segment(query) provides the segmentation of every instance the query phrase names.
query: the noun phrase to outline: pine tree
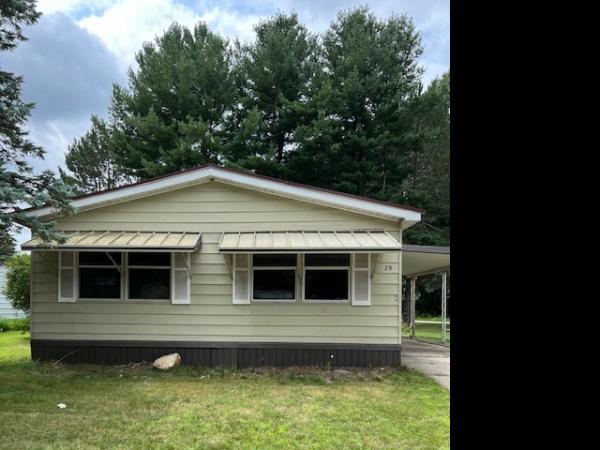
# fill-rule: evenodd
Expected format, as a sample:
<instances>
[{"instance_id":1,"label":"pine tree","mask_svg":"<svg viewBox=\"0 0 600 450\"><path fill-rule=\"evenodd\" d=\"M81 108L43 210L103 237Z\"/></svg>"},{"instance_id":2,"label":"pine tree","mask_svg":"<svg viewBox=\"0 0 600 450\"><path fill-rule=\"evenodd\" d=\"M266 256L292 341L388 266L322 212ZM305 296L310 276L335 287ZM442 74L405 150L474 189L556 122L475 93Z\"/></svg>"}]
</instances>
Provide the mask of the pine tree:
<instances>
[{"instance_id":1,"label":"pine tree","mask_svg":"<svg viewBox=\"0 0 600 450\"><path fill-rule=\"evenodd\" d=\"M91 129L80 138L75 140L69 147L65 156L66 166L72 175L59 168L63 181L71 186L79 193L93 192L113 188L125 183L133 181L130 177L125 176L115 162L111 146L111 132L110 125L93 115L91 119L92 125Z\"/></svg>"},{"instance_id":2,"label":"pine tree","mask_svg":"<svg viewBox=\"0 0 600 450\"><path fill-rule=\"evenodd\" d=\"M427 90L415 100L411 110L413 121L411 132L419 143L416 150L406 155L405 164L411 171L410 175L403 181L402 186L406 201L427 210L421 223L409 231L407 238L410 242L427 245L449 245L450 239L450 73L448 72L433 80Z\"/></svg>"},{"instance_id":3,"label":"pine tree","mask_svg":"<svg viewBox=\"0 0 600 450\"><path fill-rule=\"evenodd\" d=\"M142 50L136 55L139 70L129 72L129 88L114 86L110 112L114 126L111 139L115 160L126 175L143 179L200 164L219 162L224 151L224 121L234 102L234 88L230 73L230 54L227 41L209 31L205 24L199 23L192 31L175 23L160 37L151 42L145 43Z\"/></svg>"},{"instance_id":4,"label":"pine tree","mask_svg":"<svg viewBox=\"0 0 600 450\"><path fill-rule=\"evenodd\" d=\"M44 239L61 238L53 230L53 222L42 222L26 218L21 212L24 205L35 206L48 204L68 213L67 197L71 193L62 183L57 180L51 171L45 171L39 174L35 174L28 160L32 158L44 158L44 150L29 140L28 132L23 128L34 104L22 101L21 94L22 77L0 69L0 246L3 252L14 248L14 240L10 233L16 229L18 223L26 224ZM19 41L27 40L22 31L22 25L30 25L35 23L41 15L35 9L35 0L3 0L0 4L0 51L9 51L15 48Z\"/></svg>"},{"instance_id":5,"label":"pine tree","mask_svg":"<svg viewBox=\"0 0 600 450\"><path fill-rule=\"evenodd\" d=\"M297 174L299 181L316 184L351 193L389 200L407 172L401 166L402 155L411 150L413 144L404 134L411 123L403 112L412 97L417 95L422 71L416 62L422 51L419 37L410 18L406 16L394 16L384 21L379 20L364 7L340 13L325 35L323 41L326 76L312 100L312 105L319 117L308 125L299 127L297 131L299 149L290 160L289 173Z\"/></svg>"},{"instance_id":6,"label":"pine tree","mask_svg":"<svg viewBox=\"0 0 600 450\"><path fill-rule=\"evenodd\" d=\"M240 128L247 131L251 125L256 144L251 146L245 154L237 154L237 164L254 170L260 173L279 176L283 175L285 162L296 146L295 131L300 124L307 122L310 116L308 102L312 94L315 80L321 70L316 36L312 34L299 22L296 14L289 15L279 14L258 24L255 28L257 37L255 42L249 45L237 47L236 76L240 93L240 106L233 117L243 124ZM235 140L236 133L232 133Z\"/></svg>"}]
</instances>

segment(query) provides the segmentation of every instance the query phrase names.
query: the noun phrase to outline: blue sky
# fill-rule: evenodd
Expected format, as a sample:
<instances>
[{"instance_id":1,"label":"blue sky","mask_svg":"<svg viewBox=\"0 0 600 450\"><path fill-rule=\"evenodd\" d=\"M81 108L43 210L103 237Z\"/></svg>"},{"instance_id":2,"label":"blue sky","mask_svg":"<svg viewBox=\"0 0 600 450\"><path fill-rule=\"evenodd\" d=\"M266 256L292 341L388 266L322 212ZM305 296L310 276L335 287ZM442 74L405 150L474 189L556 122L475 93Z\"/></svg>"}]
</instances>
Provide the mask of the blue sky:
<instances>
[{"instance_id":1,"label":"blue sky","mask_svg":"<svg viewBox=\"0 0 600 450\"><path fill-rule=\"evenodd\" d=\"M13 51L0 53L0 66L24 77L23 96L25 100L36 102L36 107L27 123L32 139L46 150L45 161L35 161L34 168L57 170L58 166L64 166L64 154L69 143L88 129L90 114L105 117L113 83L125 84L128 67L135 65L134 56L144 41L152 40L174 21L190 27L198 21L205 21L212 30L228 37L248 41L254 38L253 25L278 11L298 13L301 22L314 32L324 32L340 10L366 5L380 18L405 13L412 17L421 34L425 52L419 61L425 69L424 84L449 69L450 49L449 0L379 0L370 2L349 0L256 0L249 1L180 0L38 0L38 9L44 14L38 22L24 31L30 40L21 44ZM17 237L20 243L30 235L26 230Z\"/></svg>"}]
</instances>

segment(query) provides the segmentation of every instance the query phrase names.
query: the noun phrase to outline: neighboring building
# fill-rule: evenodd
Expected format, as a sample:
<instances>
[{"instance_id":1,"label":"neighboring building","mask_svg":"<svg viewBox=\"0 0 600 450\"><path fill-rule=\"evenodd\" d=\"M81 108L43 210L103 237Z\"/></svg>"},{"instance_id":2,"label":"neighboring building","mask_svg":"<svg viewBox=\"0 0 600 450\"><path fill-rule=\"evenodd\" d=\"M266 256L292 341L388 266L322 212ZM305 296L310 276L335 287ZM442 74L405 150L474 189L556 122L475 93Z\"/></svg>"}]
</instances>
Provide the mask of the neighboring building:
<instances>
[{"instance_id":1,"label":"neighboring building","mask_svg":"<svg viewBox=\"0 0 600 450\"><path fill-rule=\"evenodd\" d=\"M6 266L0 264L0 318L21 318L25 317L25 313L23 311L15 310L9 301L5 296L3 292L6 285L6 277L8 270Z\"/></svg>"},{"instance_id":2,"label":"neighboring building","mask_svg":"<svg viewBox=\"0 0 600 450\"><path fill-rule=\"evenodd\" d=\"M301 365L330 363L335 366L397 365L400 361L401 323L402 232L421 220L421 210L212 166L203 166L112 190L77 197L72 203L79 209L76 215L56 218L51 207L28 210L30 216L56 220L58 229L69 235L64 244L47 246L36 237L21 246L32 251L31 347L33 359L58 359L72 352L65 362L120 363L152 359L177 350L187 364L214 366Z\"/></svg>"}]
</instances>

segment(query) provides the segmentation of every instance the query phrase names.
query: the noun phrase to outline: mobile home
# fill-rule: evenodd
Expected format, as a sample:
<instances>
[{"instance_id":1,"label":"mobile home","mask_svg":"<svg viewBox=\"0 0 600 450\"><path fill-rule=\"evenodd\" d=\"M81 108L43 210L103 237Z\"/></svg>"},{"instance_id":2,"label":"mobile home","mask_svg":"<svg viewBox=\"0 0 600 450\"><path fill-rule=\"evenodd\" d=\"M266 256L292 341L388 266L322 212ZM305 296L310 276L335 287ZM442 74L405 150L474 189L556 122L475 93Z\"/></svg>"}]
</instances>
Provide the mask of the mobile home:
<instances>
[{"instance_id":1,"label":"mobile home","mask_svg":"<svg viewBox=\"0 0 600 450\"><path fill-rule=\"evenodd\" d=\"M179 352L185 364L240 367L330 364L334 366L394 365L400 363L402 310L402 232L420 221L422 210L213 166L202 166L111 190L75 197L76 214L60 217L50 206L26 211L29 216L56 221L56 227L67 237L64 243L45 243L36 236L21 247L32 252L31 341L33 359L57 359L69 355L64 361L114 364L153 359L168 352Z\"/></svg>"}]
</instances>

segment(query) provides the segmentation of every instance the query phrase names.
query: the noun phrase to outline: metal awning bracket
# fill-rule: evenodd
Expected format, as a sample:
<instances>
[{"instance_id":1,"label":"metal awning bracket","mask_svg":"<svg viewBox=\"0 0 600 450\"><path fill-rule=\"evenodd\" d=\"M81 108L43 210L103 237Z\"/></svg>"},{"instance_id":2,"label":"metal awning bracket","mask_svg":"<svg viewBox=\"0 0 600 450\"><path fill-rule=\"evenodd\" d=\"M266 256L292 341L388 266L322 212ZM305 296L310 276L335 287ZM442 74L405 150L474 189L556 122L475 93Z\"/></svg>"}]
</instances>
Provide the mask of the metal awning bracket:
<instances>
[{"instance_id":1,"label":"metal awning bracket","mask_svg":"<svg viewBox=\"0 0 600 450\"><path fill-rule=\"evenodd\" d=\"M382 253L375 253L375 260L371 268L370 278L372 279L375 273L375 271L381 257Z\"/></svg>"},{"instance_id":2,"label":"metal awning bracket","mask_svg":"<svg viewBox=\"0 0 600 450\"><path fill-rule=\"evenodd\" d=\"M233 280L233 273L232 262L234 255L232 254L224 254L224 257L227 265L229 269L229 274L231 279ZM231 261L230 259L231 257Z\"/></svg>"},{"instance_id":3,"label":"metal awning bracket","mask_svg":"<svg viewBox=\"0 0 600 450\"><path fill-rule=\"evenodd\" d=\"M108 251L105 251L106 254L120 274L122 275L122 267L117 264Z\"/></svg>"}]
</instances>

